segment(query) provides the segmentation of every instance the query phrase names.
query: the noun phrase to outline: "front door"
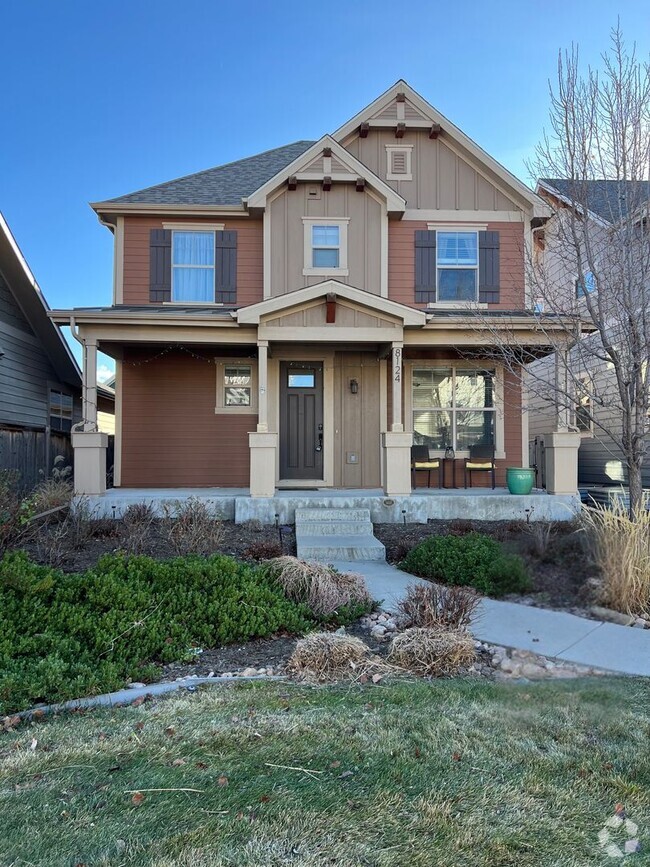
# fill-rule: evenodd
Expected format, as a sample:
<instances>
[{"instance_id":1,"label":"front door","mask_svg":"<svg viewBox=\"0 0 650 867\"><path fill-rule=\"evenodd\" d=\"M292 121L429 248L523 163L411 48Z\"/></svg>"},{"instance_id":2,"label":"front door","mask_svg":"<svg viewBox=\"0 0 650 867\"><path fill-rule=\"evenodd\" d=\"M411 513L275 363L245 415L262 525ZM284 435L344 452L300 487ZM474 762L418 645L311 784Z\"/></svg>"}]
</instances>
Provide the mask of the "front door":
<instances>
[{"instance_id":1,"label":"front door","mask_svg":"<svg viewBox=\"0 0 650 867\"><path fill-rule=\"evenodd\" d=\"M280 363L280 478L284 480L323 480L323 362L293 362L285 361Z\"/></svg>"}]
</instances>

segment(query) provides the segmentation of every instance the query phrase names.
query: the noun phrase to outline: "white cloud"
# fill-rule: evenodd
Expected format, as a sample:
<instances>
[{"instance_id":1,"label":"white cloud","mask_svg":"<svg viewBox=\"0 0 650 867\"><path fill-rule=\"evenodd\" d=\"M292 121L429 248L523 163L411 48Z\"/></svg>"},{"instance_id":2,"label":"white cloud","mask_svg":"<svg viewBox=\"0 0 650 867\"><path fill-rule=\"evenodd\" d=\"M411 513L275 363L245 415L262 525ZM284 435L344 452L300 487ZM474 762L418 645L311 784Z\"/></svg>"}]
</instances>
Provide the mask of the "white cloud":
<instances>
[{"instance_id":1,"label":"white cloud","mask_svg":"<svg viewBox=\"0 0 650 867\"><path fill-rule=\"evenodd\" d=\"M115 371L105 364L100 364L97 369L97 381L100 383L105 383L115 375Z\"/></svg>"}]
</instances>

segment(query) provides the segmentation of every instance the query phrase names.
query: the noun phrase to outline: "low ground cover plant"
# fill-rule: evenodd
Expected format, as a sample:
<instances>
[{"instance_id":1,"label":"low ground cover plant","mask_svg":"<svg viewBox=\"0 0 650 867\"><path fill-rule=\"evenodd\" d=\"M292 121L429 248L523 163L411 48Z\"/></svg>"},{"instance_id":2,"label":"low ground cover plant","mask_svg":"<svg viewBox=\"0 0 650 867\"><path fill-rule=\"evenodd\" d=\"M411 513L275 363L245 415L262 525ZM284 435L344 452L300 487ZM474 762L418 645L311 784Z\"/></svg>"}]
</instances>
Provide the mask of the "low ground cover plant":
<instances>
[{"instance_id":1,"label":"low ground cover plant","mask_svg":"<svg viewBox=\"0 0 650 867\"><path fill-rule=\"evenodd\" d=\"M291 600L268 572L222 555L156 561L150 558L106 555L84 573L67 573L33 563L23 552L9 552L0 562L0 713L11 713L40 701L53 702L119 688L129 679L147 681L155 676L154 664L187 658L195 649L270 635L281 630L294 634L314 627L321 620L303 602Z\"/></svg>"},{"instance_id":2,"label":"low ground cover plant","mask_svg":"<svg viewBox=\"0 0 650 867\"><path fill-rule=\"evenodd\" d=\"M524 592L530 585L523 560L519 556L506 553L500 543L485 534L472 532L461 536L449 535L432 535L420 543L407 554L399 566L405 571L441 583L460 586L469 586L482 593L492 596L501 596L508 593Z\"/></svg>"}]
</instances>

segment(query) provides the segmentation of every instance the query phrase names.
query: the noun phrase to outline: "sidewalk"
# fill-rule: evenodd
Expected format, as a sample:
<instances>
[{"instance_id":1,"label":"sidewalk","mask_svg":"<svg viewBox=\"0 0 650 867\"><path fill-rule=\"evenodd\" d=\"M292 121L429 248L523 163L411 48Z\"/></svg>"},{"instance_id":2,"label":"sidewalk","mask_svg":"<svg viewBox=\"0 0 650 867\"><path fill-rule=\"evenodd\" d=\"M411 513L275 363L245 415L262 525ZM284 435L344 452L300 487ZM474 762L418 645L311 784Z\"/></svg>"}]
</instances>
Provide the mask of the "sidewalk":
<instances>
[{"instance_id":1,"label":"sidewalk","mask_svg":"<svg viewBox=\"0 0 650 867\"><path fill-rule=\"evenodd\" d=\"M485 598L481 603L472 624L472 631L477 639L505 647L531 651L549 657L624 674L650 676L650 631L590 620L570 614ZM408 584L423 580L406 573L384 562L357 561L333 564L342 571L355 571L363 575L373 598L384 601L385 606L390 609L403 594Z\"/></svg>"}]
</instances>

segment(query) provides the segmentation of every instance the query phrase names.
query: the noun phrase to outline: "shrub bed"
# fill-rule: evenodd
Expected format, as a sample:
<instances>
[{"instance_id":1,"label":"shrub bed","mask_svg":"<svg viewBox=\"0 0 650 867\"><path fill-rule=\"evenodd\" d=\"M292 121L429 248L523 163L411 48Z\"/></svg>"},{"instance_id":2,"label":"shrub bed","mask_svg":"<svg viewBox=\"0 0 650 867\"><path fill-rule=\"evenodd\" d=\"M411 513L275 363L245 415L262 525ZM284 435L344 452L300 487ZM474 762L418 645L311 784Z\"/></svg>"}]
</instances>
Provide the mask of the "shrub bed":
<instances>
[{"instance_id":1,"label":"shrub bed","mask_svg":"<svg viewBox=\"0 0 650 867\"><path fill-rule=\"evenodd\" d=\"M529 586L529 581L523 561L519 556L505 553L500 543L486 535L472 532L462 536L447 535L443 536L430 536L410 551L400 565L403 570L428 579L446 584L461 586L470 586L482 593L492 596L501 596L507 593L524 592Z\"/></svg>"},{"instance_id":2,"label":"shrub bed","mask_svg":"<svg viewBox=\"0 0 650 867\"><path fill-rule=\"evenodd\" d=\"M146 681L156 677L155 663L165 663L190 657L196 648L268 636L279 630L300 634L319 621L306 605L289 600L275 580L264 571L226 556L190 557L159 561L147 557L103 556L94 567L82 573L67 573L33 563L23 552L11 552L0 561L0 713L10 713L42 701L53 702L119 688L129 679ZM335 615L327 622L338 622Z\"/></svg>"}]
</instances>

